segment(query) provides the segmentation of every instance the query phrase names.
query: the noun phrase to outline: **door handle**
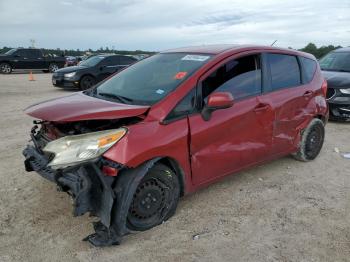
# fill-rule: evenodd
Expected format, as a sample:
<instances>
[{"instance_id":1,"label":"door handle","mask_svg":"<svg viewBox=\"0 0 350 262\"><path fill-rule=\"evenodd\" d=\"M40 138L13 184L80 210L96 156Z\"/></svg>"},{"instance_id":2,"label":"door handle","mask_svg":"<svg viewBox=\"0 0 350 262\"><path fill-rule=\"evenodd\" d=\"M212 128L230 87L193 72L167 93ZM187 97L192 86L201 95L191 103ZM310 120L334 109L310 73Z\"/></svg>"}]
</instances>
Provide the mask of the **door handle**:
<instances>
[{"instance_id":1,"label":"door handle","mask_svg":"<svg viewBox=\"0 0 350 262\"><path fill-rule=\"evenodd\" d=\"M313 91L307 91L302 95L305 97L311 97L313 95Z\"/></svg>"},{"instance_id":2,"label":"door handle","mask_svg":"<svg viewBox=\"0 0 350 262\"><path fill-rule=\"evenodd\" d=\"M270 108L269 104L260 104L258 105L254 108L254 112L259 112L268 110Z\"/></svg>"}]
</instances>

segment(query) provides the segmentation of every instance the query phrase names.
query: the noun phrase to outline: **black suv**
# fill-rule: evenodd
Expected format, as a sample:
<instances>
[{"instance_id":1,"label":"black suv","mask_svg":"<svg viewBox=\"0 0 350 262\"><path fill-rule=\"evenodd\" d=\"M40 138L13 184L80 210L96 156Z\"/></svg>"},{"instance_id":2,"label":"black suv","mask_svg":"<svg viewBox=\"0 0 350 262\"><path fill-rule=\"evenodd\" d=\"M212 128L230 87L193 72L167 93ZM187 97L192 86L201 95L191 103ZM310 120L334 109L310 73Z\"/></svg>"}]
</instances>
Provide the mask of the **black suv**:
<instances>
[{"instance_id":1,"label":"black suv","mask_svg":"<svg viewBox=\"0 0 350 262\"><path fill-rule=\"evenodd\" d=\"M52 82L54 86L61 87L76 87L82 90L88 89L89 88L116 72L137 61L137 59L129 56L117 55L97 55L89 58L81 62L80 62L78 66L67 67L56 71L52 77Z\"/></svg>"},{"instance_id":2,"label":"black suv","mask_svg":"<svg viewBox=\"0 0 350 262\"><path fill-rule=\"evenodd\" d=\"M8 51L4 54L0 54L0 72L4 74L10 74L13 69L40 69L46 72L53 72L57 70L65 65L65 57L55 57L45 56L40 49L30 48L18 48L16 49L12 49Z\"/></svg>"},{"instance_id":3,"label":"black suv","mask_svg":"<svg viewBox=\"0 0 350 262\"><path fill-rule=\"evenodd\" d=\"M341 120L350 121L350 47L348 48L341 48L336 50L329 53L320 60L320 65L324 75L327 80L328 84L327 99L329 105L330 119L337 120Z\"/></svg>"}]
</instances>

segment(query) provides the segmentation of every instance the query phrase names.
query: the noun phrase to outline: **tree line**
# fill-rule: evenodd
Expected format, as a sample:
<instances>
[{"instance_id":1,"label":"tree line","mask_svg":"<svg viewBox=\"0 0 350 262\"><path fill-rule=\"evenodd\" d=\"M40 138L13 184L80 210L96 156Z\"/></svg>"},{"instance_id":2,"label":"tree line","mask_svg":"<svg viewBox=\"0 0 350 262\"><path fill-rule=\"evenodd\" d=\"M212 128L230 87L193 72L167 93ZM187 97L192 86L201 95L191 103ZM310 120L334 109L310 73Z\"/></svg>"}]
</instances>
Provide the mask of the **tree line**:
<instances>
[{"instance_id":1,"label":"tree line","mask_svg":"<svg viewBox=\"0 0 350 262\"><path fill-rule=\"evenodd\" d=\"M69 49L59 49L61 48L53 49L42 49L45 54L49 55L49 54L53 55L62 56L82 56L86 54L112 53L115 53L127 55L148 54L153 54L156 52L139 50L132 51L120 50L105 48L102 47L96 50L89 49L85 50L75 49L77 50ZM313 54L316 58L320 58L331 51L343 47L339 45L337 46L332 45L324 46L317 47L314 43L309 43L303 48L298 50ZM4 53L13 48L10 47L3 47L0 51L0 53Z\"/></svg>"},{"instance_id":2,"label":"tree line","mask_svg":"<svg viewBox=\"0 0 350 262\"><path fill-rule=\"evenodd\" d=\"M104 48L102 47L100 48L95 50L91 49L84 50L76 49L77 50L71 49L62 49L58 48L54 49L41 48L44 54L48 55L65 56L82 56L88 54L92 54L111 53L115 53L124 55L128 55L149 54L153 54L156 52L149 51L137 50L131 51L123 50L109 49L108 47ZM6 47L0 48L0 53L4 53L11 49L13 49L13 47L8 47L4 46Z\"/></svg>"}]
</instances>

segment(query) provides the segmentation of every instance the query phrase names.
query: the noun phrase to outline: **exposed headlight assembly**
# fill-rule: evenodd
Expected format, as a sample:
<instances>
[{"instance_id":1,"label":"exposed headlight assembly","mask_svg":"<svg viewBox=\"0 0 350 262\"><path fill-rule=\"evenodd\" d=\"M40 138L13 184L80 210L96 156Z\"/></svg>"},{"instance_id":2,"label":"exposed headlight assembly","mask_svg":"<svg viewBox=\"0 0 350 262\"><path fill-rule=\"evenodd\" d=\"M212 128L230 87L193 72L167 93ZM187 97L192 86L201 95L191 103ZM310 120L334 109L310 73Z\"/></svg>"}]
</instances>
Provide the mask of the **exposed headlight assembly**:
<instances>
[{"instance_id":1,"label":"exposed headlight assembly","mask_svg":"<svg viewBox=\"0 0 350 262\"><path fill-rule=\"evenodd\" d=\"M348 89L339 89L341 93L346 94L350 94L350 88L346 88Z\"/></svg>"},{"instance_id":2,"label":"exposed headlight assembly","mask_svg":"<svg viewBox=\"0 0 350 262\"><path fill-rule=\"evenodd\" d=\"M70 78L74 76L75 76L76 72L73 72L65 74L64 75L65 78Z\"/></svg>"},{"instance_id":3,"label":"exposed headlight assembly","mask_svg":"<svg viewBox=\"0 0 350 262\"><path fill-rule=\"evenodd\" d=\"M104 153L123 137L128 130L125 128L121 128L117 129L78 135L66 136L48 143L42 151L56 154L52 161L47 165L56 170L57 169L75 165L86 161L95 159L100 156Z\"/></svg>"}]
</instances>

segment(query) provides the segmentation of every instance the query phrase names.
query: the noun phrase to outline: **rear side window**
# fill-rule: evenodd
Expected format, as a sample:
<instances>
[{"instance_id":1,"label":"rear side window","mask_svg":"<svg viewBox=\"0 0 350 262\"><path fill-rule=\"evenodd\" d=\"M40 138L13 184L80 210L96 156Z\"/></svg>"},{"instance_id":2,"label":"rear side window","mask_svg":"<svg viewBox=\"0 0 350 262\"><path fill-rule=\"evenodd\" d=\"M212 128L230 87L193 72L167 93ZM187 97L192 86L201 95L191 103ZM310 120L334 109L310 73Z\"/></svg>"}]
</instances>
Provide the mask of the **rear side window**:
<instances>
[{"instance_id":1,"label":"rear side window","mask_svg":"<svg viewBox=\"0 0 350 262\"><path fill-rule=\"evenodd\" d=\"M120 64L120 58L117 56L109 56L111 57L106 57L102 62L103 65L111 66L115 66Z\"/></svg>"},{"instance_id":2,"label":"rear side window","mask_svg":"<svg viewBox=\"0 0 350 262\"><path fill-rule=\"evenodd\" d=\"M137 60L134 58L125 56L121 56L123 57L120 57L120 62L121 60L120 64L123 65L128 65L135 62Z\"/></svg>"},{"instance_id":3,"label":"rear side window","mask_svg":"<svg viewBox=\"0 0 350 262\"><path fill-rule=\"evenodd\" d=\"M314 74L316 70L316 65L317 67L316 61L313 60L308 58L303 57L299 57L301 64L302 62L303 70L303 77L304 83L308 83L312 81Z\"/></svg>"},{"instance_id":4,"label":"rear side window","mask_svg":"<svg viewBox=\"0 0 350 262\"><path fill-rule=\"evenodd\" d=\"M220 67L205 79L202 83L202 98L205 99L214 91L227 92L231 92L231 93L235 99L241 99L250 96L261 94L261 76L260 55L251 55L248 56L232 60L228 62Z\"/></svg>"},{"instance_id":5,"label":"rear side window","mask_svg":"<svg viewBox=\"0 0 350 262\"><path fill-rule=\"evenodd\" d=\"M270 66L272 86L272 90L276 90L284 88L297 86L301 84L301 76L298 62L296 57L291 55L277 54L267 54L268 62Z\"/></svg>"}]
</instances>

